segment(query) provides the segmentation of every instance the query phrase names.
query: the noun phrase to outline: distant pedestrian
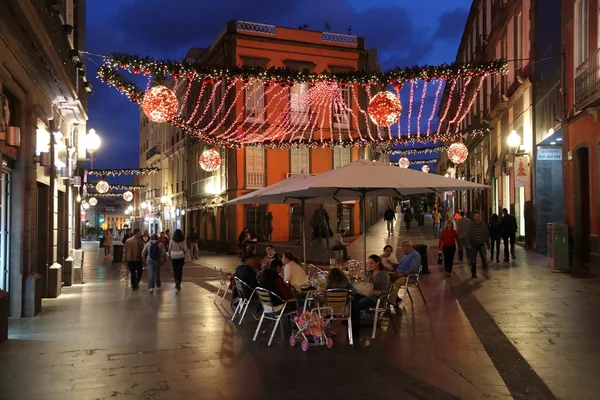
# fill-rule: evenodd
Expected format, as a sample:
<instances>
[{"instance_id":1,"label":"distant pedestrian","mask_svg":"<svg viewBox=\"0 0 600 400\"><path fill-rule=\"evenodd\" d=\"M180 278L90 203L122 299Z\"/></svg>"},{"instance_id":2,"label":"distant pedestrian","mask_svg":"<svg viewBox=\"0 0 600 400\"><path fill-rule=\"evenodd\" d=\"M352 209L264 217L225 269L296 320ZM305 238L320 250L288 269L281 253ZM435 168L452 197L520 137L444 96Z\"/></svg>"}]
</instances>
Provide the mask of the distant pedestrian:
<instances>
[{"instance_id":1,"label":"distant pedestrian","mask_svg":"<svg viewBox=\"0 0 600 400\"><path fill-rule=\"evenodd\" d=\"M142 252L145 245L142 240L140 229L136 228L133 232L133 234L125 243L124 256L124 260L128 265L130 272L131 284L132 290L138 290L143 271Z\"/></svg>"},{"instance_id":2,"label":"distant pedestrian","mask_svg":"<svg viewBox=\"0 0 600 400\"><path fill-rule=\"evenodd\" d=\"M161 242L159 242L157 234L153 234L149 241L145 246L142 252L142 256L146 261L148 276L148 286L149 292L153 292L154 288L158 290L161 286L160 270L166 259L166 250Z\"/></svg>"},{"instance_id":3,"label":"distant pedestrian","mask_svg":"<svg viewBox=\"0 0 600 400\"><path fill-rule=\"evenodd\" d=\"M122 242L124 246L129 238L130 239L133 235L130 229L128 229L124 231Z\"/></svg>"},{"instance_id":4,"label":"distant pedestrian","mask_svg":"<svg viewBox=\"0 0 600 400\"><path fill-rule=\"evenodd\" d=\"M437 239L440 235L441 219L441 215L439 211L435 209L432 215L433 225L434 235Z\"/></svg>"},{"instance_id":5,"label":"distant pedestrian","mask_svg":"<svg viewBox=\"0 0 600 400\"><path fill-rule=\"evenodd\" d=\"M510 244L510 255L514 261L515 257L515 249L516 233L518 228L516 218L508 213L508 211L505 207L502 211L503 215L501 222L502 230L502 234L504 245L504 262L509 262L509 242Z\"/></svg>"},{"instance_id":6,"label":"distant pedestrian","mask_svg":"<svg viewBox=\"0 0 600 400\"><path fill-rule=\"evenodd\" d=\"M167 239L166 248L168 248L171 240L171 233L170 229L168 229L165 231L166 241Z\"/></svg>"},{"instance_id":7,"label":"distant pedestrian","mask_svg":"<svg viewBox=\"0 0 600 400\"><path fill-rule=\"evenodd\" d=\"M404 213L404 219L406 230L409 231L413 216L412 212L410 208L407 208Z\"/></svg>"},{"instance_id":8,"label":"distant pedestrian","mask_svg":"<svg viewBox=\"0 0 600 400\"><path fill-rule=\"evenodd\" d=\"M113 244L113 237L112 233L110 229L106 229L104 236L103 247L104 245L105 251L105 259L108 259L111 255L111 248Z\"/></svg>"},{"instance_id":9,"label":"distant pedestrian","mask_svg":"<svg viewBox=\"0 0 600 400\"><path fill-rule=\"evenodd\" d=\"M450 220L446 222L446 227L441 232L438 245L440 250L443 254L444 264L447 278L448 277L452 276L452 269L455 255L457 247L461 245L459 237L457 232L454 228L454 222Z\"/></svg>"},{"instance_id":10,"label":"distant pedestrian","mask_svg":"<svg viewBox=\"0 0 600 400\"><path fill-rule=\"evenodd\" d=\"M185 238L182 231L179 229L177 229L174 234L172 239L169 244L168 250L170 259L171 259L173 268L173 274L175 282L175 287L177 292L181 291L182 272L185 261L186 254L188 250L186 244Z\"/></svg>"},{"instance_id":11,"label":"distant pedestrian","mask_svg":"<svg viewBox=\"0 0 600 400\"><path fill-rule=\"evenodd\" d=\"M192 228L192 231L188 238L190 245L191 260L196 260L196 256L198 251L198 246L199 236L196 230L196 228Z\"/></svg>"},{"instance_id":12,"label":"distant pedestrian","mask_svg":"<svg viewBox=\"0 0 600 400\"><path fill-rule=\"evenodd\" d=\"M496 214L492 214L491 221L489 225L489 231L491 242L491 248L490 261L494 261L494 249L496 249L496 262L499 262L500 247L500 243L502 238L502 225L499 216Z\"/></svg>"},{"instance_id":13,"label":"distant pedestrian","mask_svg":"<svg viewBox=\"0 0 600 400\"><path fill-rule=\"evenodd\" d=\"M142 241L143 239L144 243L148 243L150 240L151 239L149 234L147 230L145 230L142 236Z\"/></svg>"},{"instance_id":14,"label":"distant pedestrian","mask_svg":"<svg viewBox=\"0 0 600 400\"><path fill-rule=\"evenodd\" d=\"M460 240L460 244L458 249L458 253L459 261L463 262L465 253L468 262L469 261L470 255L467 248L468 244L468 237L470 230L470 226L472 222L466 215L463 210L459 215L459 219L455 222L456 230L458 234Z\"/></svg>"},{"instance_id":15,"label":"distant pedestrian","mask_svg":"<svg viewBox=\"0 0 600 400\"><path fill-rule=\"evenodd\" d=\"M468 242L470 253L470 258L472 278L477 278L476 267L477 255L479 254L482 260L482 264L484 271L484 277L489 278L486 252L486 248L489 249L489 234L488 229L481 220L481 216L479 212L473 212L473 220L469 227Z\"/></svg>"},{"instance_id":16,"label":"distant pedestrian","mask_svg":"<svg viewBox=\"0 0 600 400\"><path fill-rule=\"evenodd\" d=\"M387 223L387 227L388 235L394 235L394 222L396 219L396 215L390 204L384 214L384 219L385 219Z\"/></svg>"}]
</instances>

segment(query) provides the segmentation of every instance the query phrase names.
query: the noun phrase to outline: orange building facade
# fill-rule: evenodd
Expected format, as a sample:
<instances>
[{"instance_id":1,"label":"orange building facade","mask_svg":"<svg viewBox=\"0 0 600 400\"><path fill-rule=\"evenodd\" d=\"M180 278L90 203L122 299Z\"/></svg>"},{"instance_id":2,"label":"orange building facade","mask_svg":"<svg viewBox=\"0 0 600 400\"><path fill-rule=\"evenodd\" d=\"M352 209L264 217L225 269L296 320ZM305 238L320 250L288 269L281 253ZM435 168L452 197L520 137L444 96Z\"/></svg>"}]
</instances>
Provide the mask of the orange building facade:
<instances>
[{"instance_id":1,"label":"orange building facade","mask_svg":"<svg viewBox=\"0 0 600 400\"><path fill-rule=\"evenodd\" d=\"M566 218L573 237L572 244L573 262L576 267L587 267L595 273L600 272L600 242L598 238L600 227L600 186L598 182L600 175L600 127L598 119L598 110L600 106L600 40L599 5L598 0L563 0L563 42L565 46L566 62L565 81L566 97L566 108L564 150L563 156Z\"/></svg>"},{"instance_id":2,"label":"orange building facade","mask_svg":"<svg viewBox=\"0 0 600 400\"><path fill-rule=\"evenodd\" d=\"M199 167L199 158L202 152L213 147L206 143L189 138L187 149L186 231L197 228L201 238L201 247L211 251L230 252L237 250L237 237L244 227L254 232L260 241L296 242L301 240L300 205L281 205L223 206L224 202L263 187L304 174L319 174L362 158L374 158L371 149L359 148L326 147L310 148L303 147L279 148L249 147L238 149L217 149L221 156L221 165L216 171L208 172ZM221 67L248 66L264 68L288 68L295 71L318 72L327 70L334 72L374 69L378 67L375 53L366 50L363 38L348 35L288 28L243 21L230 21L214 42L206 49L191 49L186 61ZM260 126L259 135L277 124L278 118L286 108L293 114L292 118L312 123L315 111L306 104L302 104L303 95L308 89L308 84L297 84L284 88L267 88L261 81L236 82L236 94L220 99L230 82L222 82L210 94L225 102L224 111L233 106L232 113L207 113L204 119L222 123L222 132L229 132L235 124L234 133L242 134L252 126ZM352 233L360 233L359 208L353 201L347 204L326 204L332 230L345 229ZM350 115L334 109L314 131L313 136L326 142L332 133L346 135L358 129ZM385 210L387 199L373 199L368 205L368 226L375 222ZM348 89L340 88L344 101L356 113L367 105L367 98L352 98ZM188 116L194 113L194 96L209 96L199 87L191 90L184 115ZM272 214L272 236L268 234L267 214ZM185 98L185 84L179 84L178 97ZM314 206L307 205L306 216L308 222Z\"/></svg>"}]
</instances>

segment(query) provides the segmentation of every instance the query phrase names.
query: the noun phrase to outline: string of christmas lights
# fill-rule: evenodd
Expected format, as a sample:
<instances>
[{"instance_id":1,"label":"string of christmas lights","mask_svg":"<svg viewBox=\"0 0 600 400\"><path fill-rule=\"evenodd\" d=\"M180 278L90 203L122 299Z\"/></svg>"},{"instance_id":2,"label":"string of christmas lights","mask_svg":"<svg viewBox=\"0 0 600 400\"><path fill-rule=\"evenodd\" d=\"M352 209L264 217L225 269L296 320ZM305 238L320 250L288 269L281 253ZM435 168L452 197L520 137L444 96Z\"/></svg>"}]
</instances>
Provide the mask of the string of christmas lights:
<instances>
[{"instance_id":1,"label":"string of christmas lights","mask_svg":"<svg viewBox=\"0 0 600 400\"><path fill-rule=\"evenodd\" d=\"M132 191L136 191L145 188L145 186L143 185L118 185L110 184L110 190ZM89 189L95 189L96 187L96 182L92 183L87 183L86 186Z\"/></svg>"},{"instance_id":2,"label":"string of christmas lights","mask_svg":"<svg viewBox=\"0 0 600 400\"><path fill-rule=\"evenodd\" d=\"M94 169L86 171L88 175L103 176L112 176L135 175L142 175L154 173L160 171L160 168L153 167L151 168L127 169Z\"/></svg>"},{"instance_id":3,"label":"string of christmas lights","mask_svg":"<svg viewBox=\"0 0 600 400\"><path fill-rule=\"evenodd\" d=\"M426 165L428 164L437 163L438 159L436 158L432 159L426 160L410 160L410 164L413 165ZM390 165L399 166L399 162L390 162Z\"/></svg>"},{"instance_id":4,"label":"string of christmas lights","mask_svg":"<svg viewBox=\"0 0 600 400\"><path fill-rule=\"evenodd\" d=\"M83 194L83 198L94 197L98 198L103 197L123 197L123 193L108 192L106 193L100 193L94 192L96 193L89 193L89 192Z\"/></svg>"},{"instance_id":5,"label":"string of christmas lights","mask_svg":"<svg viewBox=\"0 0 600 400\"><path fill-rule=\"evenodd\" d=\"M385 152L391 154L411 155L426 154L438 153L440 152L447 151L448 146L438 146L434 147L427 148L411 149L395 149Z\"/></svg>"}]
</instances>

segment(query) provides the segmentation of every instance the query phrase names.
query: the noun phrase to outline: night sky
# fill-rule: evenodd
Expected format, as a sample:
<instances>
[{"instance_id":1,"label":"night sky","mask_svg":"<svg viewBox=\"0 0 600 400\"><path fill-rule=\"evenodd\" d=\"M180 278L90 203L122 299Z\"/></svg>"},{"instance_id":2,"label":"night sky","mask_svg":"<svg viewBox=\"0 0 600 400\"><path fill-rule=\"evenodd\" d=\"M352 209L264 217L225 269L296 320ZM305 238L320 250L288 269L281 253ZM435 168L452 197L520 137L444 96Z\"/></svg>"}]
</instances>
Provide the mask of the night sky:
<instances>
[{"instance_id":1,"label":"night sky","mask_svg":"<svg viewBox=\"0 0 600 400\"><path fill-rule=\"evenodd\" d=\"M376 48L383 69L416 65L450 63L454 61L471 2L467 0L286 0L263 0L259 1L237 0L208 1L188 0L87 0L87 52L101 55L116 52L135 54L157 58L181 59L191 47L207 47L229 20L243 20L289 27L295 27L306 24L310 30L324 30L325 24L329 24L333 33L348 33L348 26L352 27L351 34L364 37L368 48ZM88 128L95 128L103 140L94 168L139 168L139 116L137 106L115 90L104 85L96 77L96 65L88 61L88 76L94 87L94 93L89 100L89 115ZM90 56L91 60L101 64L101 57Z\"/></svg>"}]
</instances>

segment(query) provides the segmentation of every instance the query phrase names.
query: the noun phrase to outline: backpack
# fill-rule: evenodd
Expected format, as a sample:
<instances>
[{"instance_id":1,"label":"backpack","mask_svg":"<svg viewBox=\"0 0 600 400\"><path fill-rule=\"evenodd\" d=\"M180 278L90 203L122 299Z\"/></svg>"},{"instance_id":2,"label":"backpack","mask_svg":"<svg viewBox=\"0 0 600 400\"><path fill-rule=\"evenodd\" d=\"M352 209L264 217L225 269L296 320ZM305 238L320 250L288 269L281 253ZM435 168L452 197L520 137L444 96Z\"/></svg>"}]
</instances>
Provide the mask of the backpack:
<instances>
[{"instance_id":1,"label":"backpack","mask_svg":"<svg viewBox=\"0 0 600 400\"><path fill-rule=\"evenodd\" d=\"M154 260L159 260L161 255L160 247L158 242L152 242L149 250L149 254L151 259Z\"/></svg>"}]
</instances>

